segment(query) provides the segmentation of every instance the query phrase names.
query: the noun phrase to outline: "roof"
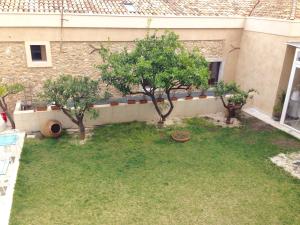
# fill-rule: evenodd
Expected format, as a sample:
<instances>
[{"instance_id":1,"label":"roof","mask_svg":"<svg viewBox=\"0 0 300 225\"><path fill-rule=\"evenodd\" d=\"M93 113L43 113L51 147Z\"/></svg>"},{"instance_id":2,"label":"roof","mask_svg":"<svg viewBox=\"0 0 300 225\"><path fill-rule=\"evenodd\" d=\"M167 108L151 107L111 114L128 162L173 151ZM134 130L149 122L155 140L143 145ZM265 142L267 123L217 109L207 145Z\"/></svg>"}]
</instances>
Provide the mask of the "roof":
<instances>
[{"instance_id":1,"label":"roof","mask_svg":"<svg viewBox=\"0 0 300 225\"><path fill-rule=\"evenodd\" d=\"M0 12L29 13L57 13L61 12L62 4L64 13L79 14L113 15L128 15L141 16L145 15L150 16L247 16L270 17L284 19L291 19L300 18L300 0L0 0Z\"/></svg>"},{"instance_id":2,"label":"roof","mask_svg":"<svg viewBox=\"0 0 300 225\"><path fill-rule=\"evenodd\" d=\"M287 42L287 45L292 46L298 48L300 48L300 42Z\"/></svg>"}]
</instances>

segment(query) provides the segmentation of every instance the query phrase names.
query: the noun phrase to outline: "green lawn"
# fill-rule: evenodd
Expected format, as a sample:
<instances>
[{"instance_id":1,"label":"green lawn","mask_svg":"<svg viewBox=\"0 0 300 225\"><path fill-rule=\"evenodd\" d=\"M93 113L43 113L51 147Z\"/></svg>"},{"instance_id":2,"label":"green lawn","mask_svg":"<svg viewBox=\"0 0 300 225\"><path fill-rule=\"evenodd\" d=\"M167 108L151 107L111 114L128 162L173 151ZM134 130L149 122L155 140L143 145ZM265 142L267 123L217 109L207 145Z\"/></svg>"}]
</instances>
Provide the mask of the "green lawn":
<instances>
[{"instance_id":1,"label":"green lawn","mask_svg":"<svg viewBox=\"0 0 300 225\"><path fill-rule=\"evenodd\" d=\"M58 140L47 139L41 140L27 140L24 146L14 199L10 225L116 225L134 224L165 225L226 224L230 225L255 224L267 225L300 224L300 182L272 164L268 158L282 152L290 152L299 150L300 143L285 134L253 121L248 121L244 127L231 129L216 127L201 119L192 119L187 122L185 129L192 131L192 140L184 144L175 143L168 138L172 128L160 130L142 123L135 123L104 126L95 130L94 136L84 145L77 145L72 138L65 136Z\"/></svg>"}]
</instances>

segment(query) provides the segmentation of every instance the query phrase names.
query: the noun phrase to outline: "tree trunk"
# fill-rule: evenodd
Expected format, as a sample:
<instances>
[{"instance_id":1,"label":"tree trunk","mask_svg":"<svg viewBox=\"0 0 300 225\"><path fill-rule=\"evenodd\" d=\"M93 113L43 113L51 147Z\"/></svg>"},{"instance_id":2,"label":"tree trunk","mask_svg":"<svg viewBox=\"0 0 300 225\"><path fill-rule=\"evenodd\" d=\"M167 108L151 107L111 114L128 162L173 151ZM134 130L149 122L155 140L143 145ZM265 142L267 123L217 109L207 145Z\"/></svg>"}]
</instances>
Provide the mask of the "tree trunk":
<instances>
[{"instance_id":1,"label":"tree trunk","mask_svg":"<svg viewBox=\"0 0 300 225\"><path fill-rule=\"evenodd\" d=\"M83 140L85 139L85 127L83 123L83 119L79 119L78 122L79 129L80 133L80 139Z\"/></svg>"},{"instance_id":2,"label":"tree trunk","mask_svg":"<svg viewBox=\"0 0 300 225\"><path fill-rule=\"evenodd\" d=\"M3 96L0 100L0 107L7 116L13 130L14 128L15 130L15 123L12 116L9 111L7 105L6 101L5 103L5 99Z\"/></svg>"},{"instance_id":3,"label":"tree trunk","mask_svg":"<svg viewBox=\"0 0 300 225\"><path fill-rule=\"evenodd\" d=\"M227 124L230 124L231 122L231 118L234 118L235 116L235 106L233 105L228 104L228 106L226 107L228 111L228 115L226 121Z\"/></svg>"},{"instance_id":4,"label":"tree trunk","mask_svg":"<svg viewBox=\"0 0 300 225\"><path fill-rule=\"evenodd\" d=\"M6 114L8 118L8 119L10 122L12 129L15 129L16 128L15 123L12 116L11 115L8 111L7 109L6 111L4 111Z\"/></svg>"},{"instance_id":5,"label":"tree trunk","mask_svg":"<svg viewBox=\"0 0 300 225\"><path fill-rule=\"evenodd\" d=\"M154 95L150 95L152 101L154 105L156 110L160 117L160 121L158 123L163 125L166 120L166 118L170 115L173 110L174 106L170 95L170 91L166 91L168 102L170 103L170 107L167 113L163 114L163 113L160 109L158 105L157 101Z\"/></svg>"},{"instance_id":6,"label":"tree trunk","mask_svg":"<svg viewBox=\"0 0 300 225\"><path fill-rule=\"evenodd\" d=\"M156 110L160 117L160 123L162 121L163 123L163 115L160 109L159 109L157 101L154 95L150 95L152 101L154 105Z\"/></svg>"}]
</instances>

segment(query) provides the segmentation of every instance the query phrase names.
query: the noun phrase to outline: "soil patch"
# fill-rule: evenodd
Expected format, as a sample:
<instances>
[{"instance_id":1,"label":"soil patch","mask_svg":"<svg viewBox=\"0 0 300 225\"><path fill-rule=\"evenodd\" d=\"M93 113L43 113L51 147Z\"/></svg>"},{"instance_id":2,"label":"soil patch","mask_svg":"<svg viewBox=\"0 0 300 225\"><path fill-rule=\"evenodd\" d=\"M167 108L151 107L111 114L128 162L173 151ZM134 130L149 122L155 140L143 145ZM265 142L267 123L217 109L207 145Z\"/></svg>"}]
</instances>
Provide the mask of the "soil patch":
<instances>
[{"instance_id":1,"label":"soil patch","mask_svg":"<svg viewBox=\"0 0 300 225\"><path fill-rule=\"evenodd\" d=\"M215 125L217 126L233 128L236 127L240 127L241 125L240 121L236 118L232 118L231 121L231 123L229 124L226 123L226 118L225 113L221 112L217 112L219 113L209 114L202 116L201 117L209 121Z\"/></svg>"},{"instance_id":2,"label":"soil patch","mask_svg":"<svg viewBox=\"0 0 300 225\"><path fill-rule=\"evenodd\" d=\"M251 130L256 131L274 131L277 129L272 126L254 117L242 117L243 124L244 122Z\"/></svg>"},{"instance_id":3,"label":"soil patch","mask_svg":"<svg viewBox=\"0 0 300 225\"><path fill-rule=\"evenodd\" d=\"M279 146L281 148L300 148L300 141L292 140L294 139L275 139L277 140L273 140L272 143L273 144Z\"/></svg>"}]
</instances>

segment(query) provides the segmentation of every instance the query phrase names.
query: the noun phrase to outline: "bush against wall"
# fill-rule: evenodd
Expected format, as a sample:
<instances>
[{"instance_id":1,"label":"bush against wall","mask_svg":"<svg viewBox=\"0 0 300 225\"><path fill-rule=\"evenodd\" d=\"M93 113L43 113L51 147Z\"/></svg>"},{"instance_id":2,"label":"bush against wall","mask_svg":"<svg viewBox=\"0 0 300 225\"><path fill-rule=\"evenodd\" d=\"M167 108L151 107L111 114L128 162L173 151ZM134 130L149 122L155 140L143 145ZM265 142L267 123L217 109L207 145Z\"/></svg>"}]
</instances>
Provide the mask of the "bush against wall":
<instances>
[{"instance_id":1,"label":"bush against wall","mask_svg":"<svg viewBox=\"0 0 300 225\"><path fill-rule=\"evenodd\" d=\"M219 81L215 88L215 95L216 97L220 97L224 107L226 108L228 112L227 117L226 123L230 123L231 119L232 118L236 116L236 112L241 110L243 106L247 103L248 98L253 98L253 95L256 91L254 89L250 89L247 91L242 90L239 85L238 86L235 82L227 83L222 82L224 81ZM226 101L225 97L226 95L230 95L229 96Z\"/></svg>"},{"instance_id":2,"label":"bush against wall","mask_svg":"<svg viewBox=\"0 0 300 225\"><path fill-rule=\"evenodd\" d=\"M159 37L157 34L148 35L143 39L136 41L135 48L129 52L126 48L119 52L113 52L109 49L102 46L100 50L100 54L104 62L97 67L101 73L101 79L106 83L113 86L126 95L130 94L134 95L138 94L150 97L160 118L162 124L171 113L174 107L171 97L171 91L181 90L186 90L193 86L197 87L206 86L208 82L209 71L207 62L201 54L196 50L191 52L187 51L180 42L178 36L172 32L167 32ZM166 96L166 107L161 107L157 97Z\"/></svg>"}]
</instances>

